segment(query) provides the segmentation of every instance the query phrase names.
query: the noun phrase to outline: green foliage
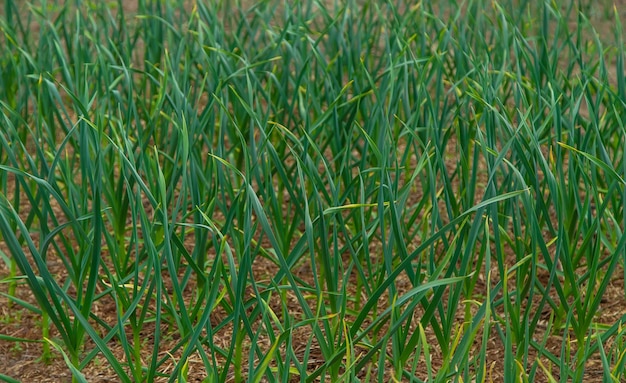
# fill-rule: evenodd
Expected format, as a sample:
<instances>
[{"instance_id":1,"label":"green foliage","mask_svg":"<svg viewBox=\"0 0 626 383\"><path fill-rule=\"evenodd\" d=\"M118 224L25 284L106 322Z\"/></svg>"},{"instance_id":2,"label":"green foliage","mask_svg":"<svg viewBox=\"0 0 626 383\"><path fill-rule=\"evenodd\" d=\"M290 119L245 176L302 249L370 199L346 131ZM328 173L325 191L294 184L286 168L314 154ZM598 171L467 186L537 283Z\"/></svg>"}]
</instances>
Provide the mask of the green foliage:
<instances>
[{"instance_id":1,"label":"green foliage","mask_svg":"<svg viewBox=\"0 0 626 383\"><path fill-rule=\"evenodd\" d=\"M465 2L351 1L200 1L192 6L181 0L139 0L137 14L126 13L125 2L47 1L28 3L7 0L0 26L0 233L8 252L0 254L11 272L6 281L11 305L42 315L44 359L55 349L63 357L77 382L89 380L81 371L101 355L123 382L188 381L191 358L201 361L204 381L411 381L486 381L490 366L488 341L500 341L505 382L544 379L583 381L588 358L600 359L605 376L617 381L624 377L624 318L608 324L598 319L603 297L613 279L625 275L626 239L623 235L626 164L624 48L619 17L615 11L615 40L599 35L576 4L560 8L556 3L470 0ZM38 305L17 298L16 291L25 280ZM551 335L562 336L561 351L546 346ZM95 308L114 305L115 318ZM52 326L59 337L47 339Z\"/></svg>"}]
</instances>

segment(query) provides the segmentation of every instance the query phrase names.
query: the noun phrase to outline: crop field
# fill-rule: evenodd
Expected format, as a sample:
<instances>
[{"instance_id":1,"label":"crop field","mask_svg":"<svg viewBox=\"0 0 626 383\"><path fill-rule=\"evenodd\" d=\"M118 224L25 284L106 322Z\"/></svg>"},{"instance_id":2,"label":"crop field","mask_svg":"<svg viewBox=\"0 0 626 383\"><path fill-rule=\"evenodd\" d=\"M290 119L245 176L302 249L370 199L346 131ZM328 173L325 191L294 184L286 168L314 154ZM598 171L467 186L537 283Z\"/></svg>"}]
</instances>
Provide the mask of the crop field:
<instances>
[{"instance_id":1,"label":"crop field","mask_svg":"<svg viewBox=\"0 0 626 383\"><path fill-rule=\"evenodd\" d=\"M0 382L626 382L626 213L626 50L622 20L626 19L626 1L410 0L3 0L0 10Z\"/></svg>"}]
</instances>

